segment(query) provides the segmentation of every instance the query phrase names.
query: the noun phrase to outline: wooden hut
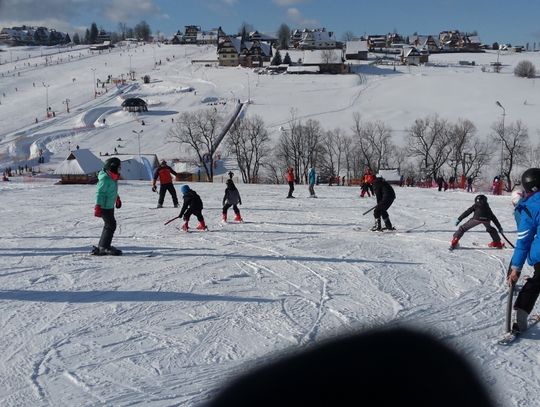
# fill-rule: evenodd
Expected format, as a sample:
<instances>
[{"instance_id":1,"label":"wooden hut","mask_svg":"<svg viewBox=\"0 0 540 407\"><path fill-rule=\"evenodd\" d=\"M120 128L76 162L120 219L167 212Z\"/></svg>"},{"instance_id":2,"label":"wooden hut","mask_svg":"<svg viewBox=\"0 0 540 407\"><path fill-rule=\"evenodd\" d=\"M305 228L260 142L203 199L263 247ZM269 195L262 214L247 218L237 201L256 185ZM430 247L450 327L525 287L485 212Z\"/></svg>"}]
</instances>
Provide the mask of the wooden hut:
<instances>
[{"instance_id":1,"label":"wooden hut","mask_svg":"<svg viewBox=\"0 0 540 407\"><path fill-rule=\"evenodd\" d=\"M97 174L103 167L103 162L88 149L78 149L71 152L67 158L58 166L54 172L55 175L60 175L61 179L60 184L95 184L97 181Z\"/></svg>"}]
</instances>

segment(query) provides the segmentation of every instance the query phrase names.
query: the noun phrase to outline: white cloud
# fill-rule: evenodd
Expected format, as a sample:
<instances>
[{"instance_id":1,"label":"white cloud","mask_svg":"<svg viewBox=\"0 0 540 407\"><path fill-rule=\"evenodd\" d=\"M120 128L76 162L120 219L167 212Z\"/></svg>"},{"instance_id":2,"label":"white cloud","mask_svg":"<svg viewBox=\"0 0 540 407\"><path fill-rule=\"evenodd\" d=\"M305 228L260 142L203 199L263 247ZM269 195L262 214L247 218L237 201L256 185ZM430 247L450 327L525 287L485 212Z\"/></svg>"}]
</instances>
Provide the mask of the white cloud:
<instances>
[{"instance_id":1,"label":"white cloud","mask_svg":"<svg viewBox=\"0 0 540 407\"><path fill-rule=\"evenodd\" d=\"M292 7L287 9L287 17L294 23L300 27L309 28L320 26L320 22L315 19L306 19L302 14L299 9L295 8L296 7Z\"/></svg>"}]
</instances>

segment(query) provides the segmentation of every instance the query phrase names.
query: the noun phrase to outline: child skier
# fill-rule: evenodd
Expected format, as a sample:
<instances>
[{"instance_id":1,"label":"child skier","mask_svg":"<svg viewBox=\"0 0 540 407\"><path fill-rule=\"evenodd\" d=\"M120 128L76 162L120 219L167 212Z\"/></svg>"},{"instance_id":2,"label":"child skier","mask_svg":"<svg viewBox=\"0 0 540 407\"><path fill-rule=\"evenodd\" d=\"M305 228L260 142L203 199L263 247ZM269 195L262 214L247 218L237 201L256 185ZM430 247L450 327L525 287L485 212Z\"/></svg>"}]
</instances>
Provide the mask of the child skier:
<instances>
[{"instance_id":1,"label":"child skier","mask_svg":"<svg viewBox=\"0 0 540 407\"><path fill-rule=\"evenodd\" d=\"M231 178L226 181L226 187L222 205L223 205L222 214L222 220L225 224L227 220L227 213L228 209L232 206L235 214L235 222L243 222L243 219L241 218L240 211L237 205L241 205L242 203L241 198L239 192Z\"/></svg>"},{"instance_id":2,"label":"child skier","mask_svg":"<svg viewBox=\"0 0 540 407\"><path fill-rule=\"evenodd\" d=\"M467 221L464 225L460 226L453 236L451 243L450 250L453 250L458 244L460 238L469 230L481 224L485 226L487 232L491 235L492 242L487 246L502 249L504 246L496 229L491 224L492 220L499 232L503 231L502 227L495 215L493 213L487 201L487 197L484 195L477 195L475 198L475 204L460 215L456 221L455 225L458 226L461 221L472 213L473 213L473 217Z\"/></svg>"},{"instance_id":3,"label":"child skier","mask_svg":"<svg viewBox=\"0 0 540 407\"><path fill-rule=\"evenodd\" d=\"M118 187L117 182L120 177L121 162L119 158L114 157L108 159L105 163L103 168L98 175L98 181L96 193L96 203L94 209L94 216L102 218L104 222L102 233L98 246L94 246L92 254L97 255L112 255L117 256L122 255L122 251L111 245L111 244L117 224L114 215L114 208L120 209L122 205L118 192Z\"/></svg>"},{"instance_id":4,"label":"child skier","mask_svg":"<svg viewBox=\"0 0 540 407\"><path fill-rule=\"evenodd\" d=\"M387 211L390 207L395 199L395 192L391 185L380 175L378 174L373 184L373 192L376 197L377 205L374 210L375 223L371 230L373 231L390 230L394 230ZM385 225L384 230L381 226L381 216Z\"/></svg>"},{"instance_id":5,"label":"child skier","mask_svg":"<svg viewBox=\"0 0 540 407\"><path fill-rule=\"evenodd\" d=\"M180 212L179 217L184 219L184 223L182 229L187 232L189 229L189 220L191 215L195 215L198 219L199 223L197 227L198 230L208 230L205 224L204 218L202 214L203 207L203 203L199 195L187 185L183 185L181 188L181 192L183 195L183 205Z\"/></svg>"},{"instance_id":6,"label":"child skier","mask_svg":"<svg viewBox=\"0 0 540 407\"><path fill-rule=\"evenodd\" d=\"M516 210L521 213L516 243L511 262L511 272L508 278L508 283L515 283L519 278L523 266L526 260L534 267L534 272L533 277L529 278L519 292L514 305L516 312L516 321L512 328L514 331L523 332L528 328L528 316L531 312L540 293L540 244L538 232L540 224L540 193L540 168L531 168L522 173L522 185L526 194L522 201L517 205Z\"/></svg>"}]
</instances>

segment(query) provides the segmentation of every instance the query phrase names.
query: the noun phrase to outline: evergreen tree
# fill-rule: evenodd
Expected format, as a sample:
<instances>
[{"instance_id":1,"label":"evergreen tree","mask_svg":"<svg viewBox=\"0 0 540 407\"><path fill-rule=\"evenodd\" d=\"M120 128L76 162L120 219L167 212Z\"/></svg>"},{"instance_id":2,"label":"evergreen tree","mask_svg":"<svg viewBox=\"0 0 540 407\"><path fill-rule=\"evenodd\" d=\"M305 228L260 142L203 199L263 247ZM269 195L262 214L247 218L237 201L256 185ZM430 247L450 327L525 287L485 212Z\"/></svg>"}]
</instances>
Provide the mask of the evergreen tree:
<instances>
[{"instance_id":1,"label":"evergreen tree","mask_svg":"<svg viewBox=\"0 0 540 407\"><path fill-rule=\"evenodd\" d=\"M292 63L291 58L288 52L287 52L283 60L283 64L291 65Z\"/></svg>"},{"instance_id":2,"label":"evergreen tree","mask_svg":"<svg viewBox=\"0 0 540 407\"><path fill-rule=\"evenodd\" d=\"M288 25L284 23L279 26L277 36L278 34L278 44L280 49L288 49L289 47L289 43L290 39L291 31Z\"/></svg>"},{"instance_id":3,"label":"evergreen tree","mask_svg":"<svg viewBox=\"0 0 540 407\"><path fill-rule=\"evenodd\" d=\"M73 38L73 43L77 45L79 45L81 41L80 42L80 37L78 33L74 33Z\"/></svg>"},{"instance_id":4,"label":"evergreen tree","mask_svg":"<svg viewBox=\"0 0 540 407\"><path fill-rule=\"evenodd\" d=\"M282 64L282 58L280 53L279 50L277 50L271 62L271 65L277 66Z\"/></svg>"},{"instance_id":5,"label":"evergreen tree","mask_svg":"<svg viewBox=\"0 0 540 407\"><path fill-rule=\"evenodd\" d=\"M97 26L97 25L94 21L91 25L90 29L89 40L91 44L93 44L97 42L98 33L99 33Z\"/></svg>"},{"instance_id":6,"label":"evergreen tree","mask_svg":"<svg viewBox=\"0 0 540 407\"><path fill-rule=\"evenodd\" d=\"M86 29L85 33L84 42L85 44L89 44L90 42L90 33L89 29Z\"/></svg>"}]
</instances>

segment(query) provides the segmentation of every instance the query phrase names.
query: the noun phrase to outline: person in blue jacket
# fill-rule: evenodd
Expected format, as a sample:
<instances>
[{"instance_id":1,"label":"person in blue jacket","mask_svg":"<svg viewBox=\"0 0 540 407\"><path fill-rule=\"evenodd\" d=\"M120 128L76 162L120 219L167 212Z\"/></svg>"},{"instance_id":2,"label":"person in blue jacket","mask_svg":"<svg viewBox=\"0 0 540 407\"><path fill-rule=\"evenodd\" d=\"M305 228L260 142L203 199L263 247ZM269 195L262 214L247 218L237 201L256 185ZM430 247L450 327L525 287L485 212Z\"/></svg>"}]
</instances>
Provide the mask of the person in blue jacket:
<instances>
[{"instance_id":1,"label":"person in blue jacket","mask_svg":"<svg viewBox=\"0 0 540 407\"><path fill-rule=\"evenodd\" d=\"M516 320L513 325L512 329L519 332L525 331L528 327L528 316L531 312L540 293L540 237L538 233L540 230L540 193L540 168L530 168L521 175L522 186L526 194L522 201L516 206L516 211L520 212L520 220L518 228L517 240L511 262L511 272L508 277L508 283L515 283L519 278L523 265L527 259L529 265L534 266L534 273L532 277L528 279L519 293L514 304L514 308L516 311Z\"/></svg>"},{"instance_id":2,"label":"person in blue jacket","mask_svg":"<svg viewBox=\"0 0 540 407\"><path fill-rule=\"evenodd\" d=\"M103 168L99 173L96 194L96 203L94 209L94 216L102 218L104 222L104 225L98 246L94 247L92 254L97 255L122 255L122 251L111 245L115 230L117 225L114 214L114 208L119 209L122 205L118 192L118 187L117 182L120 177L121 161L116 157L108 159L105 163Z\"/></svg>"},{"instance_id":3,"label":"person in blue jacket","mask_svg":"<svg viewBox=\"0 0 540 407\"><path fill-rule=\"evenodd\" d=\"M317 197L314 190L314 186L316 182L317 177L315 169L311 167L308 172L308 180L310 196L312 198L317 198Z\"/></svg>"}]
</instances>

